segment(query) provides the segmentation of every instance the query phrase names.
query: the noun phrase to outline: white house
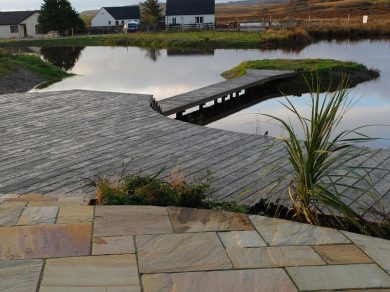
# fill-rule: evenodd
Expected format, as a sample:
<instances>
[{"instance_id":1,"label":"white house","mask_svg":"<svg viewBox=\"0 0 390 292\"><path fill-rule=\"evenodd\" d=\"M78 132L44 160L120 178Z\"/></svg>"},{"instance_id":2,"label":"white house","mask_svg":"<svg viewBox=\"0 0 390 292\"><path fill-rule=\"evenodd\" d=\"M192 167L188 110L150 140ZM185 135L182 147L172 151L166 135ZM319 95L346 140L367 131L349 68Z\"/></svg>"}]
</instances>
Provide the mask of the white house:
<instances>
[{"instance_id":1,"label":"white house","mask_svg":"<svg viewBox=\"0 0 390 292\"><path fill-rule=\"evenodd\" d=\"M0 38L22 38L42 36L39 30L38 21L39 11L11 11L9 12L0 12Z\"/></svg>"},{"instance_id":2,"label":"white house","mask_svg":"<svg viewBox=\"0 0 390 292\"><path fill-rule=\"evenodd\" d=\"M215 27L215 0L167 0L166 5L166 15L165 20L167 26L176 26L195 25L199 27L202 27L206 25L213 27Z\"/></svg>"},{"instance_id":3,"label":"white house","mask_svg":"<svg viewBox=\"0 0 390 292\"><path fill-rule=\"evenodd\" d=\"M122 26L127 23L131 21L137 21L138 24L140 20L140 10L139 6L125 6L121 7L102 7L93 19L92 18L91 25L93 27L97 27L118 26Z\"/></svg>"}]
</instances>

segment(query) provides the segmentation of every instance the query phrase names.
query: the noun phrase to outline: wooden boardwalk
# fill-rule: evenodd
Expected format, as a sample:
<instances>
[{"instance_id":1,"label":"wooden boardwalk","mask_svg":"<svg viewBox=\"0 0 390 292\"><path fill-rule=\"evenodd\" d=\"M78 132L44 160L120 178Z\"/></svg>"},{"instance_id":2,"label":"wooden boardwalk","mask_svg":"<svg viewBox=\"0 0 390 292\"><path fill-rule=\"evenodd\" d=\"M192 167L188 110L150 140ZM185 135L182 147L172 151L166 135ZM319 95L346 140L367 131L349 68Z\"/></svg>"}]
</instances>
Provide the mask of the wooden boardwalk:
<instances>
[{"instance_id":1,"label":"wooden boardwalk","mask_svg":"<svg viewBox=\"0 0 390 292\"><path fill-rule=\"evenodd\" d=\"M134 172L141 170L149 174L155 173L164 168L162 176L167 177L171 171L182 171L190 178L210 170L214 175L213 187L215 191L212 199L223 201L236 201L240 203L251 205L263 198L276 198L286 186L275 183L289 173L288 161L282 146L269 137L232 132L198 126L168 118L150 108L150 96L116 93L74 90L70 91L0 95L0 194L11 193L77 194L85 192L94 193L84 186L84 179L96 174L107 175L120 171L123 163L129 163L129 170ZM347 200L350 205L359 210L361 204L374 207L381 211L389 212L390 188L390 152L383 150L370 150L364 158L353 163L364 163L377 169L369 172L382 196L374 199L362 196L351 189L346 188ZM278 171L267 171L268 166L278 164ZM358 182L352 180L345 182L352 186ZM269 151L260 159L260 153L267 149Z\"/></svg>"},{"instance_id":2,"label":"wooden boardwalk","mask_svg":"<svg viewBox=\"0 0 390 292\"><path fill-rule=\"evenodd\" d=\"M258 86L271 81L289 78L295 76L297 73L290 71L268 70L247 70L247 73L243 76L234 79L221 82L199 89L165 99L158 102L159 105L163 114L168 116L173 114L182 113L186 110L206 103L212 101L225 97L232 94L236 94L240 91Z\"/></svg>"}]
</instances>

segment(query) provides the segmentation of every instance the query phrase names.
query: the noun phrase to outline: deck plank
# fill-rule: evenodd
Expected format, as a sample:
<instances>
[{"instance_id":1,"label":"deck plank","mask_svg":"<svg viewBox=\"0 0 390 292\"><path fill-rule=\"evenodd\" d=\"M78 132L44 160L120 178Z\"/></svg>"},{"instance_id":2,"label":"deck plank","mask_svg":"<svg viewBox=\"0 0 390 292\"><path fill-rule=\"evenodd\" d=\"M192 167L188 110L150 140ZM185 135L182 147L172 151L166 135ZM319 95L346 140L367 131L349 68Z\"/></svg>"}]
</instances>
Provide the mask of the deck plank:
<instances>
[{"instance_id":1,"label":"deck plank","mask_svg":"<svg viewBox=\"0 0 390 292\"><path fill-rule=\"evenodd\" d=\"M142 170L146 173L153 174L165 168L161 176L165 180L172 171L183 171L190 180L210 169L214 178L212 187L216 189L212 199L226 201L233 200L250 205L256 203L259 199L272 197L273 193L281 194L285 189L285 185L272 189L278 179L285 177L289 171L284 151L279 142L270 137L226 131L198 126L171 119L154 111L150 106L150 96L143 95L76 90L71 91L1 95L0 102L0 118L2 122L0 126L0 193L35 193L54 194L93 193L92 189L83 186L83 179L95 174L108 175L120 171L123 163L129 162L129 172L137 172ZM373 204L372 208L388 210L389 206L379 206L389 202L390 152L385 150L371 152L353 163L364 163L373 169L369 173L382 195L375 202L346 189L351 206L357 208L356 200L363 200L367 205ZM271 164L279 164L279 170L267 176L258 175ZM262 150L271 147L265 158L258 159ZM351 186L358 185L356 181L350 179Z\"/></svg>"}]
</instances>

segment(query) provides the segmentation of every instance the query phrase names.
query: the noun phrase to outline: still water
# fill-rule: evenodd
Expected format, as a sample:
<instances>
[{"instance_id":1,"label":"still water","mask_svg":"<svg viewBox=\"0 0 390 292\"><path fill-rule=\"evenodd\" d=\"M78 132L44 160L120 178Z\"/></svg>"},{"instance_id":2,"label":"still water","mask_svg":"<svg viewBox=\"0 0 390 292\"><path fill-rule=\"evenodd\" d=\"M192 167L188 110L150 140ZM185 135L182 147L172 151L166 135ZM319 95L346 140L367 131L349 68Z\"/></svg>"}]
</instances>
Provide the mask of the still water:
<instances>
[{"instance_id":1,"label":"still water","mask_svg":"<svg viewBox=\"0 0 390 292\"><path fill-rule=\"evenodd\" d=\"M220 74L246 60L285 58L332 58L340 60L352 60L380 70L381 77L376 80L361 84L352 89L350 94L357 99L357 103L347 114L339 130L355 128L360 125L377 124L385 124L367 128L363 132L373 137L379 137L384 139L369 143L370 147L390 148L390 127L386 125L390 125L390 41L373 41L366 40L357 42L341 41L326 41L313 44L303 48L271 50L219 50L201 51L157 50L128 47L44 48L30 48L50 61L76 75L43 89L45 91L72 89L82 89L152 94L158 99L162 99L215 83L223 80ZM267 130L271 136L283 136L283 131L278 125L261 114L270 114L285 118L289 117L286 111L280 103L284 98L274 98L257 104L208 125L209 127L249 133L258 133L262 134ZM294 104L300 111L305 113L309 112L310 99L307 94L300 97L290 97Z\"/></svg>"}]
</instances>

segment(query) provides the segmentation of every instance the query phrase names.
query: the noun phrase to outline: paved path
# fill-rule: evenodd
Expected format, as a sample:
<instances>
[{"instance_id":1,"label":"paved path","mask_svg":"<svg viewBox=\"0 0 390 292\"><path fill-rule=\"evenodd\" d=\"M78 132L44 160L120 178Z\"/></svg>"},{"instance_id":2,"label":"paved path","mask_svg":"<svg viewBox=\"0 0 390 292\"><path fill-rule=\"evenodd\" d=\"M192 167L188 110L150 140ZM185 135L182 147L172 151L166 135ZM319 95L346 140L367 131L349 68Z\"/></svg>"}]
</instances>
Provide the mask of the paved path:
<instances>
[{"instance_id":1,"label":"paved path","mask_svg":"<svg viewBox=\"0 0 390 292\"><path fill-rule=\"evenodd\" d=\"M148 174L156 173L163 169L161 176L166 178L173 172L179 171L186 174L189 180L210 170L214 178L213 185L214 193L212 199L222 201L236 201L243 204L252 205L263 199L275 200L279 197L288 202L285 192L286 184L280 184L281 178L285 178L290 171L285 151L273 138L226 131L194 125L171 119L156 112L150 107L151 96L89 91L73 90L58 92L0 95L0 194L12 193L21 194L36 192L46 194L63 194L67 196L83 193L93 194L95 190L86 188L84 179L94 175L111 175L121 170L123 163L128 163L128 169L133 172L142 171ZM373 198L354 191L353 187L360 183L350 178L345 178L346 187L344 191L346 202L359 212L371 206L381 213L389 214L390 210L390 151L372 149L367 151L365 156L350 162L377 168L368 170L368 174L381 195ZM275 165L279 166L277 170L269 168Z\"/></svg>"},{"instance_id":2,"label":"paved path","mask_svg":"<svg viewBox=\"0 0 390 292\"><path fill-rule=\"evenodd\" d=\"M233 79L221 82L202 88L162 100L158 102L161 108L163 114L167 115L184 112L186 110L217 99L219 98L223 98L230 94L235 94L243 90L264 84L268 82L287 78L295 76L297 74L291 71L269 70L247 70L247 73L243 76Z\"/></svg>"},{"instance_id":3,"label":"paved path","mask_svg":"<svg viewBox=\"0 0 390 292\"><path fill-rule=\"evenodd\" d=\"M265 217L207 210L142 206L85 206L82 198L72 198L35 195L14 196L0 198L0 292L61 291L83 292L88 291L201 292L262 292L325 291L343 289L350 291L390 291L390 241L336 230ZM379 288L384 290L370 290Z\"/></svg>"}]
</instances>

